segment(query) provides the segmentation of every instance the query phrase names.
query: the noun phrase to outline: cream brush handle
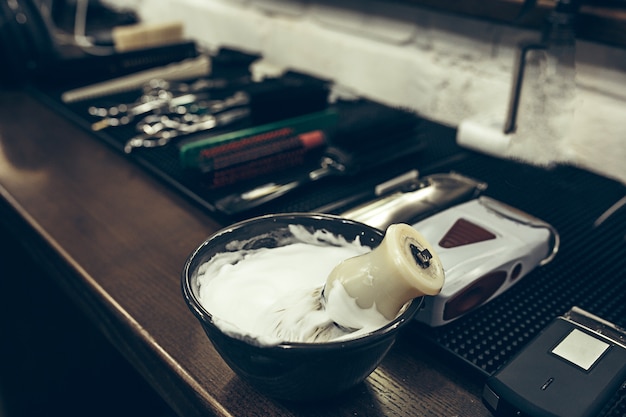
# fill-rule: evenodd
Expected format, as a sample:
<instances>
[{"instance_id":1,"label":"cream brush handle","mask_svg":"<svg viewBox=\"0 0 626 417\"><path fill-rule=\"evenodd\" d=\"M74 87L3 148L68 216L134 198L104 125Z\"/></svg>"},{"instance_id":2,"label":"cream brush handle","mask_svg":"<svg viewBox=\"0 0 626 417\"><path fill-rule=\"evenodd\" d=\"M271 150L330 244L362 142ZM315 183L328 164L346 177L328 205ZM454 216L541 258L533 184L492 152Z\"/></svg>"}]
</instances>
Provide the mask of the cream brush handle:
<instances>
[{"instance_id":1,"label":"cream brush handle","mask_svg":"<svg viewBox=\"0 0 626 417\"><path fill-rule=\"evenodd\" d=\"M356 300L357 305L364 310L374 306L387 319L394 319L401 309L409 300L425 295L436 295L441 291L444 281L444 271L440 259L426 239L414 228L406 224L392 224L388 228L381 244L369 253L348 259L337 265L329 275L324 290L325 294L338 284L342 285L349 296ZM332 309L327 305L327 309L332 313Z\"/></svg>"}]
</instances>

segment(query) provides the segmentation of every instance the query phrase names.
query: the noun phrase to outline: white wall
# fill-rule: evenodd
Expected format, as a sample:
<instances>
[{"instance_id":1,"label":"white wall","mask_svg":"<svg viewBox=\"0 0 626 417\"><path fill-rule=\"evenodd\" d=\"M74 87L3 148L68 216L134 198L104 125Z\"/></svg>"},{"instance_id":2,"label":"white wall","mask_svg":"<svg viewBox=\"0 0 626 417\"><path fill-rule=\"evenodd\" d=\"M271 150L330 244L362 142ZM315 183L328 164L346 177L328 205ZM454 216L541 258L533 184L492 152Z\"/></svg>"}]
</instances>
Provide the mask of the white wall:
<instances>
[{"instance_id":1,"label":"white wall","mask_svg":"<svg viewBox=\"0 0 626 417\"><path fill-rule=\"evenodd\" d=\"M186 35L211 48L226 46L262 53L267 66L258 69L291 68L334 80L338 84L362 95L394 105L413 109L426 117L454 127L467 120L478 120L481 125L502 126L508 104L513 65L518 43L528 39L538 39L538 33L381 1L355 0L312 1L299 0L109 0L125 6L131 5L145 22L180 20L184 22ZM542 166L552 161L576 164L626 183L626 50L582 41L576 43L575 87L568 96L562 72L550 73L553 68L542 67L538 77L528 77L527 86L535 88L534 99L525 91L521 108L519 129L504 154Z\"/></svg>"}]
</instances>

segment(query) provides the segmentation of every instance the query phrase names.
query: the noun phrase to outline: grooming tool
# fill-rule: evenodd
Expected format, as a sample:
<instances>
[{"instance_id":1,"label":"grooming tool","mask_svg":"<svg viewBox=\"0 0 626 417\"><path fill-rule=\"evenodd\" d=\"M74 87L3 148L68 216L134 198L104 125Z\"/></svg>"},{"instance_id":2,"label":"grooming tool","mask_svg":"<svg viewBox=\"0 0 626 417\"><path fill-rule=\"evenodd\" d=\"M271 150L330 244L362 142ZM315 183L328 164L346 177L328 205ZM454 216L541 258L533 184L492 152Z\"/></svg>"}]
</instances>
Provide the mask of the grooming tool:
<instances>
[{"instance_id":1,"label":"grooming tool","mask_svg":"<svg viewBox=\"0 0 626 417\"><path fill-rule=\"evenodd\" d=\"M401 138L389 138L389 143L379 143L374 146L368 146L351 153L333 146L328 147L319 161L319 167L294 180L283 183L270 182L240 194L232 194L216 201L216 207L228 214L234 214L246 211L273 200L305 184L331 176L356 175L361 172L383 165L399 158L413 154L423 149L423 143L412 136L405 136Z\"/></svg>"},{"instance_id":2,"label":"grooming tool","mask_svg":"<svg viewBox=\"0 0 626 417\"><path fill-rule=\"evenodd\" d=\"M417 169L413 169L383 182L369 189L365 189L342 197L314 208L316 212L337 214L344 210L354 207L366 201L369 201L378 196L377 190L381 184L391 192L390 186L392 189L401 188L403 184L405 184L416 180L419 176L419 172Z\"/></svg>"},{"instance_id":3,"label":"grooming tool","mask_svg":"<svg viewBox=\"0 0 626 417\"><path fill-rule=\"evenodd\" d=\"M626 330L617 326L578 307L574 306L570 311L554 320L511 360L487 380L483 390L482 399L487 408L497 417L527 416L532 417L592 417L602 415L613 415L608 408L618 404L619 400L612 405L610 400L621 394L621 402L626 394Z\"/></svg>"},{"instance_id":4,"label":"grooming tool","mask_svg":"<svg viewBox=\"0 0 626 417\"><path fill-rule=\"evenodd\" d=\"M126 125L132 122L135 117L149 113L155 113L159 117L170 115L182 116L188 114L209 113L214 114L238 106L249 104L249 97L241 91L235 92L232 96L217 100L210 100L210 94L194 94L190 93L174 96L169 90L160 90L150 94L144 94L136 103L122 104L105 109L91 106L88 110L91 115L104 115L102 119L92 124L92 130L97 131L109 127L116 127ZM137 124L137 130L146 132L143 127L150 122L143 120Z\"/></svg>"},{"instance_id":5,"label":"grooming tool","mask_svg":"<svg viewBox=\"0 0 626 417\"><path fill-rule=\"evenodd\" d=\"M277 142L308 132L328 129L336 124L338 115L334 109L328 109L323 111L253 127L203 138L184 141L179 144L179 155L181 166L188 169L198 169L206 171L215 165L215 158L219 156L239 152L246 152L255 148L261 157L266 155L259 147L268 146L274 149L272 153L278 153L282 150L292 149L292 147L282 148ZM247 156L241 155L240 163L256 159L254 153Z\"/></svg>"},{"instance_id":6,"label":"grooming tool","mask_svg":"<svg viewBox=\"0 0 626 417\"><path fill-rule=\"evenodd\" d=\"M124 147L124 153L130 153L137 148L151 148L165 146L173 139L180 136L213 129L219 127L228 125L248 118L251 112L246 108L235 108L216 114L212 114L196 115L190 119L182 119L178 120L166 116L159 121L161 125L160 127L152 126L153 131L146 133L142 133L128 140Z\"/></svg>"},{"instance_id":7,"label":"grooming tool","mask_svg":"<svg viewBox=\"0 0 626 417\"><path fill-rule=\"evenodd\" d=\"M223 77L219 78L199 78L189 82L184 82L169 80L154 80L144 86L144 94L157 95L158 92L164 90L169 92L174 96L191 93L202 93L229 88L240 88L251 83L250 76L240 76L242 77L227 78Z\"/></svg>"},{"instance_id":8,"label":"grooming tool","mask_svg":"<svg viewBox=\"0 0 626 417\"><path fill-rule=\"evenodd\" d=\"M133 121L135 117L148 113L156 112L160 115L169 113L182 114L187 113L210 112L215 113L237 105L247 104L249 99L243 92L237 91L230 97L218 100L211 100L211 94L217 90L223 90L227 88L242 87L250 82L249 77L241 77L236 79L216 78L200 78L192 82L180 82L157 79L151 80L143 86L143 94L132 103L122 103L108 107L89 106L88 111L91 116L103 118L92 124L92 130L97 131L106 128L126 125Z\"/></svg>"},{"instance_id":9,"label":"grooming tool","mask_svg":"<svg viewBox=\"0 0 626 417\"><path fill-rule=\"evenodd\" d=\"M154 79L177 80L183 80L208 76L211 70L211 65L210 58L204 54L200 56L164 66L146 70L120 77L67 91L61 95L61 100L67 104L139 89L145 84Z\"/></svg>"},{"instance_id":10,"label":"grooming tool","mask_svg":"<svg viewBox=\"0 0 626 417\"><path fill-rule=\"evenodd\" d=\"M278 318L275 329L276 335L288 335L292 332L302 331L303 342L314 342L336 332L338 328L350 331L356 331L372 325L372 314L365 311L373 308L384 320L393 320L410 300L427 295L432 296L438 294L444 284L444 271L440 261L430 244L421 234L407 224L395 224L388 228L380 245L368 252L343 260L332 269L324 284L319 287L307 290L296 302L278 304L280 308L276 310Z\"/></svg>"},{"instance_id":11,"label":"grooming tool","mask_svg":"<svg viewBox=\"0 0 626 417\"><path fill-rule=\"evenodd\" d=\"M120 104L107 108L91 106L88 110L89 114L93 116L101 116L102 120L92 123L91 128L94 131L99 131L109 127L123 126L130 123L138 116L165 108L171 111L173 106L184 105L194 102L198 96L190 94L180 97L174 98L169 95L152 97L144 95L137 102L126 104Z\"/></svg>"},{"instance_id":12,"label":"grooming tool","mask_svg":"<svg viewBox=\"0 0 626 417\"><path fill-rule=\"evenodd\" d=\"M414 113L365 100L351 102L338 102L336 108L340 114L337 125L329 139L329 145L320 159L318 166L305 174L282 182L270 182L241 193L236 193L223 197L216 202L216 207L228 214L236 214L259 206L275 199L305 184L330 176L353 175L378 167L402 157L407 157L423 149L424 143L416 137L416 129L420 120Z\"/></svg>"},{"instance_id":13,"label":"grooming tool","mask_svg":"<svg viewBox=\"0 0 626 417\"><path fill-rule=\"evenodd\" d=\"M487 184L456 173L434 174L421 179L410 175L403 181L402 177L391 180L376 187L375 194L380 197L339 214L343 217L365 223L369 225L383 230L393 223L411 223L436 212L476 197L487 188Z\"/></svg>"},{"instance_id":14,"label":"grooming tool","mask_svg":"<svg viewBox=\"0 0 626 417\"><path fill-rule=\"evenodd\" d=\"M418 232L407 224L393 224L385 230L385 236L380 245L368 253L345 260L336 266L329 275L323 288L320 292L325 299L326 308L332 310L329 302L332 298L333 287L339 283L360 308L369 308L373 306L389 320L394 319L407 301L417 297L438 295L444 283L444 270L440 260L430 243ZM353 323L334 321L340 325L351 327Z\"/></svg>"},{"instance_id":15,"label":"grooming tool","mask_svg":"<svg viewBox=\"0 0 626 417\"><path fill-rule=\"evenodd\" d=\"M165 45L182 41L184 29L182 22L168 22L160 23L141 23L130 25L117 26L112 29L111 32L115 49L118 52L132 51L149 47Z\"/></svg>"},{"instance_id":16,"label":"grooming tool","mask_svg":"<svg viewBox=\"0 0 626 417\"><path fill-rule=\"evenodd\" d=\"M425 301L424 306L414 318L431 326L438 326L452 322L507 290L537 266L543 266L554 258L559 248L560 240L558 232L549 224L524 212L488 197L482 197L454 206L418 222L412 225L433 245L443 264L447 279L439 295Z\"/></svg>"},{"instance_id":17,"label":"grooming tool","mask_svg":"<svg viewBox=\"0 0 626 417\"><path fill-rule=\"evenodd\" d=\"M203 183L212 187L222 187L236 183L301 165L305 163L307 155L314 149L320 148L325 142L326 136L322 129L309 132L301 133L272 139L269 143L254 145L245 150L226 152L214 155L208 164L203 167Z\"/></svg>"},{"instance_id":18,"label":"grooming tool","mask_svg":"<svg viewBox=\"0 0 626 417\"><path fill-rule=\"evenodd\" d=\"M253 126L326 109L328 91L325 85L310 83L303 79L265 80L264 82L249 84L245 90L237 90L229 96L219 99L211 99L211 93L190 93L175 97L168 90L156 89L157 93L140 99L137 105L121 106L126 112L120 117L119 113L112 117L106 116L92 127L99 129L109 126L117 126L130 123L133 113L152 112L137 123L136 127L140 134L128 140L125 149L127 153L138 147L155 147L167 145L173 138L209 130L243 120ZM193 83L188 89L207 87L206 83L199 84ZM208 142L197 142L205 146Z\"/></svg>"},{"instance_id":19,"label":"grooming tool","mask_svg":"<svg viewBox=\"0 0 626 417\"><path fill-rule=\"evenodd\" d=\"M197 57L198 53L197 46L193 40L174 44L106 55L87 55L69 58L52 62L44 74L38 74L37 81L46 84L69 86L86 85L150 69L159 67Z\"/></svg>"},{"instance_id":20,"label":"grooming tool","mask_svg":"<svg viewBox=\"0 0 626 417\"><path fill-rule=\"evenodd\" d=\"M263 80L263 81L250 83L244 91L250 96L249 104L251 116L251 125L257 125L264 124L321 111L328 108L329 87L327 83L294 73L280 78Z\"/></svg>"}]
</instances>

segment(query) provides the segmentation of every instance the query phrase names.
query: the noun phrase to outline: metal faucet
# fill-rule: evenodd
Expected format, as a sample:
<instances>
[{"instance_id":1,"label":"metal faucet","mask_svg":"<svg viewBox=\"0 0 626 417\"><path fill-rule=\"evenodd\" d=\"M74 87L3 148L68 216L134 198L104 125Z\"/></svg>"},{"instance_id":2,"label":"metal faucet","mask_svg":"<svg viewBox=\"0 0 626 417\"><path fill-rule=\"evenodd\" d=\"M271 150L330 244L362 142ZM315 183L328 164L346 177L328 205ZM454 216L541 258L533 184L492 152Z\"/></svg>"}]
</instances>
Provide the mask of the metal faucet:
<instances>
[{"instance_id":1,"label":"metal faucet","mask_svg":"<svg viewBox=\"0 0 626 417\"><path fill-rule=\"evenodd\" d=\"M526 42L520 45L515 66L508 111L503 133L508 134L515 132L517 125L517 117L527 59L529 52L539 50L544 50L554 55L558 60L563 59L563 55L575 47L575 22L580 6L581 0L559 0L546 19L542 32L541 40L537 42ZM526 0L522 10L528 11L529 5L533 7L537 0Z\"/></svg>"}]
</instances>

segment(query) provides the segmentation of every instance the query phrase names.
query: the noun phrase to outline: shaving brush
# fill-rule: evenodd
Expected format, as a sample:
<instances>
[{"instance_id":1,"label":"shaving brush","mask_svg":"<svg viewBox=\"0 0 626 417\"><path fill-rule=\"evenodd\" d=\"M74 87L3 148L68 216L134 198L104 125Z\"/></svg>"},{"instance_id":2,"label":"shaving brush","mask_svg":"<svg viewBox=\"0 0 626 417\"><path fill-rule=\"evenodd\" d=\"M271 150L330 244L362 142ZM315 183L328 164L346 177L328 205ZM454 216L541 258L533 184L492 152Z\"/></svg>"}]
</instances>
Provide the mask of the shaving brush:
<instances>
[{"instance_id":1,"label":"shaving brush","mask_svg":"<svg viewBox=\"0 0 626 417\"><path fill-rule=\"evenodd\" d=\"M334 322L341 327L358 329L364 327L363 316L359 314L346 314L345 306L333 294L340 286L355 302L360 309L369 309L373 307L388 320L394 319L409 300L426 295L433 296L441 291L444 281L444 271L440 259L426 239L414 228L406 224L392 224L388 228L381 244L369 253L344 260L332 270L321 293L324 307Z\"/></svg>"}]
</instances>

